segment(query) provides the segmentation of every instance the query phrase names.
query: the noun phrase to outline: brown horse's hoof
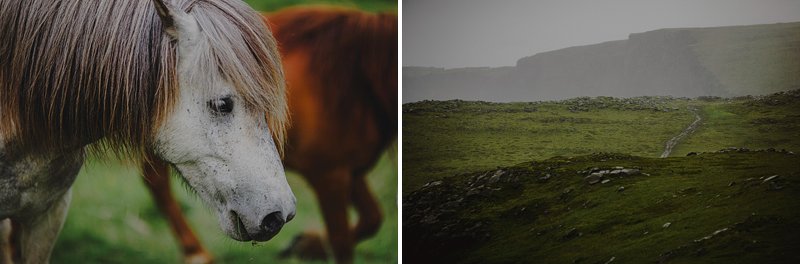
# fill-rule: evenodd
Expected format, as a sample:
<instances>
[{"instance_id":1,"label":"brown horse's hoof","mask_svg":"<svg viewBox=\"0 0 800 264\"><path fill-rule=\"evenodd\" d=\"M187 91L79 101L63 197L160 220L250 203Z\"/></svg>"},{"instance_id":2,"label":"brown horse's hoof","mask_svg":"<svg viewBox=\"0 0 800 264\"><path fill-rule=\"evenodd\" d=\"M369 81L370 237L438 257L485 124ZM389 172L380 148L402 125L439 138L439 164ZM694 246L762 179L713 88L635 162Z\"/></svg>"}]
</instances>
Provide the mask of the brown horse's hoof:
<instances>
[{"instance_id":1,"label":"brown horse's hoof","mask_svg":"<svg viewBox=\"0 0 800 264\"><path fill-rule=\"evenodd\" d=\"M296 236L288 247L281 251L280 256L282 258L297 257L306 260L326 260L327 256L325 240L321 235L315 232L306 232Z\"/></svg>"},{"instance_id":2,"label":"brown horse's hoof","mask_svg":"<svg viewBox=\"0 0 800 264\"><path fill-rule=\"evenodd\" d=\"M184 263L187 264L210 264L214 262L212 256L208 253L204 251L193 253L184 256Z\"/></svg>"}]
</instances>

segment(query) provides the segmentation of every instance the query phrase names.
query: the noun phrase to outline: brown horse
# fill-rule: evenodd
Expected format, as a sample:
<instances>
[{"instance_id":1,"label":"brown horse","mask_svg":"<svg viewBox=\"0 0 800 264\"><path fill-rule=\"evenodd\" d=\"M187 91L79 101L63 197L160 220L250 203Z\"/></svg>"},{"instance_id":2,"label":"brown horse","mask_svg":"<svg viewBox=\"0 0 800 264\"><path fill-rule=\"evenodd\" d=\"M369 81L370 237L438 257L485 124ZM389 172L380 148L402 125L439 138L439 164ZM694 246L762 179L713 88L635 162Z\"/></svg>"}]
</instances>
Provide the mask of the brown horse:
<instances>
[{"instance_id":1,"label":"brown horse","mask_svg":"<svg viewBox=\"0 0 800 264\"><path fill-rule=\"evenodd\" d=\"M355 243L376 234L382 220L382 216L375 198L365 182L365 174L376 162L379 156L396 137L397 124L397 19L395 14L374 14L341 8L307 7L286 9L272 14L265 14L265 20L271 27L280 47L287 81L289 110L292 118L292 124L288 131L284 165L302 174L314 190L320 203L327 230L327 239L338 263L352 262ZM211 256L203 248L187 224L169 188L168 167L161 162L143 166L145 181L152 192L160 209L167 217L180 242L187 261L211 261ZM325 257L324 238L317 234L307 233L297 237L292 246L284 252L303 257ZM359 216L356 225L351 228L347 212L350 205L354 206Z\"/></svg>"}]
</instances>

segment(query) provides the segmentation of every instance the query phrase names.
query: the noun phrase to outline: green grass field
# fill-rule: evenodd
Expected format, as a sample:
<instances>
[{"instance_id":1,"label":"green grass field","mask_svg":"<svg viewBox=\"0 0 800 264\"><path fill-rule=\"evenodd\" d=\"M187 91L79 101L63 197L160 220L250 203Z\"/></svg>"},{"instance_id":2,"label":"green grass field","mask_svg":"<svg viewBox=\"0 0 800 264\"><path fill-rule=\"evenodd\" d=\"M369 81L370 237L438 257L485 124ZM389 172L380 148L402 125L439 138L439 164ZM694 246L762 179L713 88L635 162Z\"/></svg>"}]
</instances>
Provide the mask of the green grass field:
<instances>
[{"instance_id":1,"label":"green grass field","mask_svg":"<svg viewBox=\"0 0 800 264\"><path fill-rule=\"evenodd\" d=\"M176 263L181 261L177 244L163 218L156 207L144 185L136 166L110 157L91 157L79 175L73 188L73 198L67 221L56 245L52 259L53 263ZM298 263L299 260L277 260L278 252L289 244L294 235L308 229L323 230L324 226L313 191L298 174L289 173L287 177L298 202L297 215L293 221L286 224L280 233L270 241L256 244L236 242L223 234L218 225L216 216L191 193L185 189L177 178L173 177L173 190L176 194L190 223L205 245L217 259L217 263L262 263L267 262ZM397 172L396 155L387 152L366 178L379 200L386 219L376 236L358 245L356 252L356 263L394 263L397 258L397 200L396 196Z\"/></svg>"},{"instance_id":2,"label":"green grass field","mask_svg":"<svg viewBox=\"0 0 800 264\"><path fill-rule=\"evenodd\" d=\"M597 152L617 152L646 157L657 157L663 152L665 142L679 133L695 119L689 108L697 108L704 119L697 130L675 148L672 156L701 151L713 151L728 147L771 148L800 150L800 141L796 140L800 125L800 102L790 99L770 104L767 99L755 101L744 98L733 100L707 100L654 97L620 99L602 98L581 98L555 102L497 103L458 101L429 101L403 104L404 161L403 193L407 193L431 181L456 174L488 169L536 159L545 159L555 156L581 155Z\"/></svg>"},{"instance_id":3,"label":"green grass field","mask_svg":"<svg viewBox=\"0 0 800 264\"><path fill-rule=\"evenodd\" d=\"M581 98L555 102L497 103L454 101L427 101L403 105L403 163L404 259L415 262L512 263L534 260L543 263L661 263L797 263L800 259L800 244L796 243L800 222L800 156L791 152L800 151L800 90L760 97L727 99L713 98L685 99L654 97L625 99L605 98ZM698 128L676 146L669 158L660 158L665 142L685 129L695 118L691 109L696 109L702 119ZM604 177L610 182L589 184L586 178L593 168L612 170L617 166L639 170L641 174ZM737 150L716 152L733 146Z\"/></svg>"},{"instance_id":4,"label":"green grass field","mask_svg":"<svg viewBox=\"0 0 800 264\"><path fill-rule=\"evenodd\" d=\"M127 161L105 156L89 158L79 175L73 188L73 199L67 220L59 238L52 256L52 263L178 263L182 261L176 242L163 218L160 214L141 181L138 168ZM289 172L287 176L298 202L297 215L293 221L285 225L281 232L269 242L254 244L236 242L223 234L218 226L216 216L180 184L177 178L173 178L173 188L191 225L207 248L216 258L216 263L263 263L267 262L300 263L297 259L282 260L277 258L278 252L289 243L295 235L307 229L324 230L316 199L310 188L299 175ZM355 263L397 263L397 170L397 147L392 147L380 160L367 177L372 190L378 197L385 219L378 235L356 246ZM283 0L279 1L247 0L256 10L269 11L296 4L318 4L346 6L372 11L397 11L397 1L338 0Z\"/></svg>"},{"instance_id":5,"label":"green grass field","mask_svg":"<svg viewBox=\"0 0 800 264\"><path fill-rule=\"evenodd\" d=\"M705 153L692 157L646 158L617 154L597 154L524 163L501 168L503 172L495 182L481 175L498 175L496 170L482 171L445 179L437 184L417 190L404 198L404 258L412 262L495 263L516 263L534 259L537 263L604 263L614 257L616 263L795 263L800 262L800 244L796 243L800 222L800 166L800 156L777 152L748 152ZM584 179L587 168L611 169L617 166L640 169L641 174L607 177L611 182L590 185ZM765 182L771 175L780 175L769 182Z\"/></svg>"},{"instance_id":6,"label":"green grass field","mask_svg":"<svg viewBox=\"0 0 800 264\"><path fill-rule=\"evenodd\" d=\"M560 155L577 155L603 151L623 152L644 156L658 156L663 150L663 143L678 133L695 118L687 108L688 101L663 98L651 98L627 102L609 98L591 100L585 99L557 102L515 103L504 104L456 101L411 103L404 105L403 125L404 141L404 173L403 186L404 193L415 189L427 182L450 175ZM582 104L591 107L591 111L583 111ZM623 107L621 111L615 107Z\"/></svg>"}]
</instances>

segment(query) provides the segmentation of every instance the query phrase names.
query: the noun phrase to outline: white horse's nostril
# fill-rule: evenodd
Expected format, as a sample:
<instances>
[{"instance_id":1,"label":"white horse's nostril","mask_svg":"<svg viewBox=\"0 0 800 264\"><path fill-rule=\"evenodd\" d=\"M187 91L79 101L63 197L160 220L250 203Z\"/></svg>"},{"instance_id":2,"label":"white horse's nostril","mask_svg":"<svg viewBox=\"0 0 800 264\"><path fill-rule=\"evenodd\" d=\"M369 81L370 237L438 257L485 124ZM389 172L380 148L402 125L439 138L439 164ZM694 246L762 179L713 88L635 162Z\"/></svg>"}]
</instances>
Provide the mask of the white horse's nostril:
<instances>
[{"instance_id":1,"label":"white horse's nostril","mask_svg":"<svg viewBox=\"0 0 800 264\"><path fill-rule=\"evenodd\" d=\"M286 223L290 222L295 216L295 215L294 211L293 213L289 214L286 220Z\"/></svg>"},{"instance_id":2,"label":"white horse's nostril","mask_svg":"<svg viewBox=\"0 0 800 264\"><path fill-rule=\"evenodd\" d=\"M248 241L253 240L247 231L246 227L239 216L237 212L236 212L232 210L230 211L229 212L229 216L231 220L235 225L235 229L239 236L241 241Z\"/></svg>"},{"instance_id":3,"label":"white horse's nostril","mask_svg":"<svg viewBox=\"0 0 800 264\"><path fill-rule=\"evenodd\" d=\"M268 214L266 217L264 217L260 225L261 229L259 233L252 236L254 240L261 241L266 241L270 239L276 235L280 230L285 222L283 216L283 214L279 211Z\"/></svg>"}]
</instances>

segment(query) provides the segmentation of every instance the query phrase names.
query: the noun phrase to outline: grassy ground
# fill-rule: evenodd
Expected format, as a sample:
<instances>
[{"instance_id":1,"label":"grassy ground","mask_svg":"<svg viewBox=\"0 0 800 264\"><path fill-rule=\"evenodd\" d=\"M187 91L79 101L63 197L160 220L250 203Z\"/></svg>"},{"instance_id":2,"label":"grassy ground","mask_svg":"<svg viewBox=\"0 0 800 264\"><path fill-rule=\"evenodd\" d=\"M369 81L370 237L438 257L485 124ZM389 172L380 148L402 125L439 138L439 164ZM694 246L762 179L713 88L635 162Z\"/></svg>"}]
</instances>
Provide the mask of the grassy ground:
<instances>
[{"instance_id":1,"label":"grassy ground","mask_svg":"<svg viewBox=\"0 0 800 264\"><path fill-rule=\"evenodd\" d=\"M693 151L711 151L729 147L745 147L754 149L765 148L788 149L786 150L800 151L800 140L798 140L798 131L800 131L800 100L796 97L774 95L758 100L751 100L745 99L729 101L718 101L703 103L701 115L705 118L697 131L690 136L674 150L673 156L681 156ZM796 90L794 94L800 94Z\"/></svg>"},{"instance_id":2,"label":"grassy ground","mask_svg":"<svg viewBox=\"0 0 800 264\"><path fill-rule=\"evenodd\" d=\"M606 98L582 98L556 102L514 103L503 104L456 101L411 103L403 105L404 125L404 258L413 262L511 263L534 259L543 263L606 263L613 258L614 263L674 262L679 263L797 263L800 259L796 239L800 234L800 204L797 199L800 194L800 156L789 152L800 150L800 90L762 97L729 99L702 98L696 99L647 98L620 99ZM698 108L703 120L698 129L677 146L670 158L658 159L666 141L680 132L694 120L690 108ZM610 182L591 185L585 179L590 168L610 169L617 166L639 169L643 174L607 178ZM728 147L777 150L715 152ZM781 175L772 183L764 181L771 175ZM698 155L686 156L690 152L704 152Z\"/></svg>"},{"instance_id":3,"label":"grassy ground","mask_svg":"<svg viewBox=\"0 0 800 264\"><path fill-rule=\"evenodd\" d=\"M424 183L450 175L517 163L533 159L543 159L558 155L577 155L603 151L621 152L644 156L659 156L663 150L663 144L695 119L687 106L690 101L664 98L650 98L623 100L604 98L590 100L585 98L558 102L518 103L499 104L493 103L454 101L413 103L404 105L403 123L404 143L404 172L403 187L404 193L418 188Z\"/></svg>"},{"instance_id":4,"label":"grassy ground","mask_svg":"<svg viewBox=\"0 0 800 264\"><path fill-rule=\"evenodd\" d=\"M769 148L800 150L800 141L796 140L800 125L800 101L795 90L792 95L776 95L759 99L743 98L733 100L713 99L638 98L630 99L596 98L583 98L554 102L512 103L497 103L454 101L428 101L403 105L404 161L403 193L407 193L418 188L425 183L448 176L536 159L544 159L556 156L580 155L598 152L616 152L648 157L657 157L663 152L665 142L679 133L695 119L689 108L699 108L703 120L698 129L675 148L671 156L681 156L690 152L713 151L728 147Z\"/></svg>"},{"instance_id":5,"label":"grassy ground","mask_svg":"<svg viewBox=\"0 0 800 264\"><path fill-rule=\"evenodd\" d=\"M180 253L167 225L143 185L137 168L127 162L106 158L90 158L79 175L73 190L73 200L67 221L53 253L53 263L180 263ZM298 260L277 260L278 252L290 242L293 236L306 229L323 230L322 219L312 190L298 174L288 173L289 182L298 200L297 217L285 226L279 234L269 242L256 244L235 242L221 232L215 216L192 194L183 188L176 177L173 181L173 189L182 205L184 212L205 246L215 255L218 263L262 263L267 262L298 263ZM397 208L396 194L397 172L396 155L386 153L367 177L370 185L378 197L386 219L377 235L361 244L356 248L356 263L394 263L397 258Z\"/></svg>"},{"instance_id":6,"label":"grassy ground","mask_svg":"<svg viewBox=\"0 0 800 264\"><path fill-rule=\"evenodd\" d=\"M597 154L524 163L503 169L497 181L483 175L498 175L496 170L472 173L463 177L452 177L411 193L404 200L404 257L412 262L510 263L534 260L539 263L604 263L613 258L616 263L798 263L800 246L796 241L800 231L800 202L797 198L800 193L800 156L777 152L735 152L705 153L696 156L665 158L644 158L618 154ZM641 174L607 177L611 182L589 185L584 178L588 168L610 169L617 166L640 169ZM766 182L771 175L781 175Z\"/></svg>"}]
</instances>

